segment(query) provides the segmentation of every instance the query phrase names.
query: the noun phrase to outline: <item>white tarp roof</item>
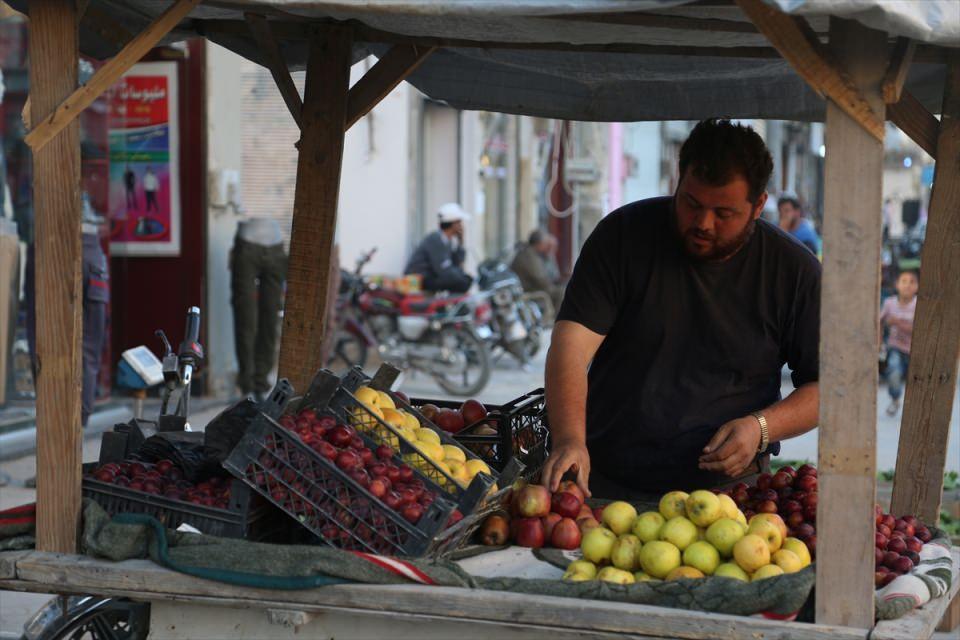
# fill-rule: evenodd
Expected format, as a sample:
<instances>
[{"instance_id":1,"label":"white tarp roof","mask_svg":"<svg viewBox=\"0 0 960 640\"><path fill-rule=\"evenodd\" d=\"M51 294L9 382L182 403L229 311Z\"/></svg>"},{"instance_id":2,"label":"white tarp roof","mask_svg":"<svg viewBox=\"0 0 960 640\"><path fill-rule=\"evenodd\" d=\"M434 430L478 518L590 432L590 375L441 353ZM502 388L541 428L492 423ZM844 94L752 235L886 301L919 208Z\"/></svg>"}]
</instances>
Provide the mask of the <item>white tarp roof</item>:
<instances>
[{"instance_id":1,"label":"white tarp roof","mask_svg":"<svg viewBox=\"0 0 960 640\"><path fill-rule=\"evenodd\" d=\"M700 118L715 115L743 118L822 119L825 102L808 88L785 61L775 57L709 57L597 51L554 51L499 47L446 47L435 52L407 79L423 93L456 107L581 120L620 121ZM425 0L234 0L200 4L173 34L178 38L198 33L255 61L260 55L241 25L245 11L260 12L277 21L316 19L350 21L368 30L355 47L355 60L369 53L383 54L390 35L508 43L562 43L599 49L605 46L732 47L769 48L765 36L755 31L734 2L723 0L463 0L448 2ZM938 47L960 47L960 0L764 0L782 10L804 16L816 32L825 34L830 15L854 20L876 29ZM135 32L169 5L169 0L91 0L91 4ZM938 113L942 96L944 64L914 62L906 86L929 109ZM308 48L304 38L284 37L283 52L291 68L302 68ZM81 30L83 51L99 57L110 55L115 49L90 30ZM694 24L675 20L670 27L650 25L643 15L697 19ZM15 1L25 10L25 0Z\"/></svg>"}]
</instances>

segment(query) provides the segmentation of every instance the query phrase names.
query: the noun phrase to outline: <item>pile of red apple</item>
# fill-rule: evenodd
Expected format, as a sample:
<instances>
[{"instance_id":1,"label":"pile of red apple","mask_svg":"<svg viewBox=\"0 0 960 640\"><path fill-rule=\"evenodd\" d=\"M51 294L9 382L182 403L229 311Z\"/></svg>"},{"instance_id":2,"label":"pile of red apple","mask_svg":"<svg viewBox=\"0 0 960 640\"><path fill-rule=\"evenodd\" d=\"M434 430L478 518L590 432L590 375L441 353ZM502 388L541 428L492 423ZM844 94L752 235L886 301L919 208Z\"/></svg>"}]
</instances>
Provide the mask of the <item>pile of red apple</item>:
<instances>
[{"instance_id":1,"label":"pile of red apple","mask_svg":"<svg viewBox=\"0 0 960 640\"><path fill-rule=\"evenodd\" d=\"M817 470L813 465L805 464L797 469L786 465L773 474L763 473L757 477L755 486L749 486L742 482L727 490L721 491L733 499L748 520L757 513L775 513L781 516L788 528L788 535L799 539L806 544L812 557L816 557L816 516L818 500L818 488Z\"/></svg>"},{"instance_id":2,"label":"pile of red apple","mask_svg":"<svg viewBox=\"0 0 960 640\"><path fill-rule=\"evenodd\" d=\"M393 448L383 444L372 450L351 426L337 422L335 418L319 413L313 409L304 409L297 414L282 416L278 422L321 457L325 458L386 506L414 525L418 522L427 508L437 497L435 492L427 488L411 467L400 463ZM286 460L286 449L269 436L265 444L268 450L260 455L260 463L266 469L277 470L281 479L296 493L306 495L306 480L315 481L313 467L302 453L294 452ZM277 504L311 516L313 510L309 503L300 500L285 487L277 483L270 489L271 499ZM447 526L451 526L463 518L460 511L454 511ZM255 480L259 487L267 487L267 481L261 472ZM276 459L288 461L289 467Z\"/></svg>"},{"instance_id":3,"label":"pile of red apple","mask_svg":"<svg viewBox=\"0 0 960 640\"><path fill-rule=\"evenodd\" d=\"M520 546L535 548L550 546L561 549L570 550L578 548L583 534L591 528L598 527L601 509L592 510L584 501L584 495L574 481L564 481L552 495L545 486L529 484L514 487L509 502L509 512L498 512L488 517L481 526L479 533L480 543L491 546L500 546L510 541Z\"/></svg>"},{"instance_id":4,"label":"pile of red apple","mask_svg":"<svg viewBox=\"0 0 960 640\"><path fill-rule=\"evenodd\" d=\"M418 408L421 414L441 429L452 434L457 433L465 428L483 420L487 417L488 412L482 403L474 399L467 399L459 409L441 408L429 403Z\"/></svg>"},{"instance_id":5,"label":"pile of red apple","mask_svg":"<svg viewBox=\"0 0 960 640\"><path fill-rule=\"evenodd\" d=\"M919 554L924 543L929 542L933 536L929 529L916 516L909 515L897 518L890 514L884 513L880 506L876 504L875 565L875 583L877 588L885 586L899 575L909 573L920 560Z\"/></svg>"},{"instance_id":6,"label":"pile of red apple","mask_svg":"<svg viewBox=\"0 0 960 640\"><path fill-rule=\"evenodd\" d=\"M107 463L96 468L87 476L92 479L137 491L204 506L227 509L229 505L230 495L230 480L222 477L212 477L205 481L195 484L185 479L182 470L170 460L164 459L152 464L134 461L115 462Z\"/></svg>"}]
</instances>

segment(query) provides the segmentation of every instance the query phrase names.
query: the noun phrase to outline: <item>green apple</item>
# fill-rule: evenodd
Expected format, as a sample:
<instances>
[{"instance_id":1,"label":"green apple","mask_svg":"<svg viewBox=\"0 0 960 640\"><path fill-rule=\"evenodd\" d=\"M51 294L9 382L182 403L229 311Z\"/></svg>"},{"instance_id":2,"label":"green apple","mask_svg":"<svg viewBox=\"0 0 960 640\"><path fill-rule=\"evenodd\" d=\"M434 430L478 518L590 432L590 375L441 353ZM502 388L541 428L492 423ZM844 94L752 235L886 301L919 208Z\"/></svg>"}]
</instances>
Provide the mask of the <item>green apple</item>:
<instances>
[{"instance_id":1,"label":"green apple","mask_svg":"<svg viewBox=\"0 0 960 640\"><path fill-rule=\"evenodd\" d=\"M596 579L601 581L610 582L618 584L631 584L635 582L635 577L631 572L613 567L603 567L598 573Z\"/></svg>"},{"instance_id":2,"label":"green apple","mask_svg":"<svg viewBox=\"0 0 960 640\"><path fill-rule=\"evenodd\" d=\"M637 511L631 504L623 501L616 501L607 505L603 510L601 516L601 523L616 534L621 535L630 531L637 516Z\"/></svg>"},{"instance_id":3,"label":"green apple","mask_svg":"<svg viewBox=\"0 0 960 640\"><path fill-rule=\"evenodd\" d=\"M738 565L732 562L728 562L719 565L714 573L714 577L725 577L740 580L745 582L749 582L750 578L748 574L741 569Z\"/></svg>"},{"instance_id":4,"label":"green apple","mask_svg":"<svg viewBox=\"0 0 960 640\"><path fill-rule=\"evenodd\" d=\"M649 581L656 580L646 573L642 571L638 571L633 574L637 582Z\"/></svg>"},{"instance_id":5,"label":"green apple","mask_svg":"<svg viewBox=\"0 0 960 640\"><path fill-rule=\"evenodd\" d=\"M605 564L609 563L612 550L618 536L611 531L603 527L597 527L587 531L581 542L581 549L584 559L596 564Z\"/></svg>"},{"instance_id":6,"label":"green apple","mask_svg":"<svg viewBox=\"0 0 960 640\"><path fill-rule=\"evenodd\" d=\"M659 536L661 540L669 542L682 551L691 544L698 540L698 529L691 521L684 517L676 517L667 521L661 529Z\"/></svg>"},{"instance_id":7,"label":"green apple","mask_svg":"<svg viewBox=\"0 0 960 640\"><path fill-rule=\"evenodd\" d=\"M681 552L675 545L664 541L651 541L642 547L639 557L642 570L653 578L662 579L671 571L681 565Z\"/></svg>"},{"instance_id":8,"label":"green apple","mask_svg":"<svg viewBox=\"0 0 960 640\"><path fill-rule=\"evenodd\" d=\"M720 563L720 556L718 551L709 543L705 541L696 541L684 550L682 555L683 561L686 566L695 568L705 575L712 575L717 567Z\"/></svg>"},{"instance_id":9,"label":"green apple","mask_svg":"<svg viewBox=\"0 0 960 640\"><path fill-rule=\"evenodd\" d=\"M720 502L723 515L722 517L733 519L737 519L737 514L740 513L739 509L735 501L729 496L725 494L718 494L717 496Z\"/></svg>"},{"instance_id":10,"label":"green apple","mask_svg":"<svg viewBox=\"0 0 960 640\"><path fill-rule=\"evenodd\" d=\"M773 564L780 567L784 573L793 573L798 571L803 568L802 560L792 551L784 549L780 549L773 554L772 559Z\"/></svg>"},{"instance_id":11,"label":"green apple","mask_svg":"<svg viewBox=\"0 0 960 640\"><path fill-rule=\"evenodd\" d=\"M728 518L721 518L709 526L706 532L706 540L717 549L720 555L724 558L731 558L734 546L746 533L743 525L735 520Z\"/></svg>"},{"instance_id":12,"label":"green apple","mask_svg":"<svg viewBox=\"0 0 960 640\"><path fill-rule=\"evenodd\" d=\"M635 571L639 566L638 555L642 547L642 543L638 537L632 534L622 534L616 541L613 546L611 553L611 562L614 567L628 571Z\"/></svg>"},{"instance_id":13,"label":"green apple","mask_svg":"<svg viewBox=\"0 0 960 640\"><path fill-rule=\"evenodd\" d=\"M747 534L734 545L733 556L738 566L748 573L752 573L761 567L770 563L770 549L766 540L758 535L752 534Z\"/></svg>"},{"instance_id":14,"label":"green apple","mask_svg":"<svg viewBox=\"0 0 960 640\"><path fill-rule=\"evenodd\" d=\"M723 509L720 501L717 495L710 491L706 490L698 490L691 493L687 499L685 505L687 517L696 525L702 527L707 527L715 521L724 515Z\"/></svg>"},{"instance_id":15,"label":"green apple","mask_svg":"<svg viewBox=\"0 0 960 640\"><path fill-rule=\"evenodd\" d=\"M592 563L585 560L577 560L570 563L567 568L562 577L563 580L574 581L580 581L593 580L597 574L597 567Z\"/></svg>"},{"instance_id":16,"label":"green apple","mask_svg":"<svg viewBox=\"0 0 960 640\"><path fill-rule=\"evenodd\" d=\"M759 520L755 518L752 519L748 529L748 534L754 534L759 536L765 540L769 547L771 554L779 550L782 545L782 539L780 530L774 523L768 520Z\"/></svg>"},{"instance_id":17,"label":"green apple","mask_svg":"<svg viewBox=\"0 0 960 640\"><path fill-rule=\"evenodd\" d=\"M751 581L756 581L777 576L784 574L784 570L775 564L768 564L756 570L751 577Z\"/></svg>"},{"instance_id":18,"label":"green apple","mask_svg":"<svg viewBox=\"0 0 960 640\"><path fill-rule=\"evenodd\" d=\"M680 491L671 491L663 496L659 503L659 511L666 521L676 517L682 517L686 515L685 507L686 499L690 496L686 492Z\"/></svg>"},{"instance_id":19,"label":"green apple","mask_svg":"<svg viewBox=\"0 0 960 640\"><path fill-rule=\"evenodd\" d=\"M664 517L658 512L652 511L648 511L639 515L635 521L631 532L638 537L644 543L658 539L659 532L665 521Z\"/></svg>"},{"instance_id":20,"label":"green apple","mask_svg":"<svg viewBox=\"0 0 960 640\"><path fill-rule=\"evenodd\" d=\"M791 551L800 559L802 566L801 568L808 566L811 562L811 557L808 548L805 543L798 539L793 537L789 537L783 542L782 549Z\"/></svg>"}]
</instances>

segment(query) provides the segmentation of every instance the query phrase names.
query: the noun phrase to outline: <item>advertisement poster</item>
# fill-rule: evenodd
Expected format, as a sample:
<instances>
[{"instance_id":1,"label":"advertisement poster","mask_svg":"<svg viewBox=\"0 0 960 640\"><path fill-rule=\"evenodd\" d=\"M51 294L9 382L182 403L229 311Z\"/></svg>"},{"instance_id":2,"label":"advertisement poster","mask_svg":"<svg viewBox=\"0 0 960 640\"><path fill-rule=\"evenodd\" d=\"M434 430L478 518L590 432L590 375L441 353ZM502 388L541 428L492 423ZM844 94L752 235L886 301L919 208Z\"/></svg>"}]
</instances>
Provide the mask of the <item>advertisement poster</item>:
<instances>
[{"instance_id":1,"label":"advertisement poster","mask_svg":"<svg viewBox=\"0 0 960 640\"><path fill-rule=\"evenodd\" d=\"M111 89L108 97L109 115L110 195L109 193L111 254L122 256L177 256L180 251L180 226L179 163L177 69L175 62L149 62L134 65Z\"/></svg>"}]
</instances>

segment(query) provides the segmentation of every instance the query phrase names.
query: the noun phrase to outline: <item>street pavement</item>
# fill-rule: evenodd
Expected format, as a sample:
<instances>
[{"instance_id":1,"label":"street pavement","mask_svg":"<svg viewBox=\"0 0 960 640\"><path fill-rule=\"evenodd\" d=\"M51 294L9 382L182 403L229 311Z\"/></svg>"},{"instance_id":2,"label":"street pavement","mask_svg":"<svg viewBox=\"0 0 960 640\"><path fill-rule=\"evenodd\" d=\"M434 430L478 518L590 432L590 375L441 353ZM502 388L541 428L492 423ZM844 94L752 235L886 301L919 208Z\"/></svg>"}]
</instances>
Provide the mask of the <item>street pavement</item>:
<instances>
[{"instance_id":1,"label":"street pavement","mask_svg":"<svg viewBox=\"0 0 960 640\"><path fill-rule=\"evenodd\" d=\"M544 348L525 371L507 355L495 363L490 383L477 399L494 404L501 404L532 390L543 386L543 372L546 349ZM24 621L48 599L47 595L0 592L0 639L19 636ZM33 501L36 491L23 486L24 480L35 475L35 457L28 456L0 463L0 474L7 474L11 479L10 484L0 488L0 510ZM878 470L892 470L895 465L901 415L890 417L884 412L889 400L883 387L878 389ZM800 459L817 460L817 432L814 431L784 443L781 456L786 459ZM413 397L432 398L448 397L427 375L407 373L400 388ZM947 469L960 471L960 397L954 404L947 455ZM208 404L206 409L193 415L190 423L198 427L204 426L228 404ZM84 441L83 461L95 461L98 457L100 437L97 435ZM784 375L782 393L786 395L793 390L788 375Z\"/></svg>"}]
</instances>

